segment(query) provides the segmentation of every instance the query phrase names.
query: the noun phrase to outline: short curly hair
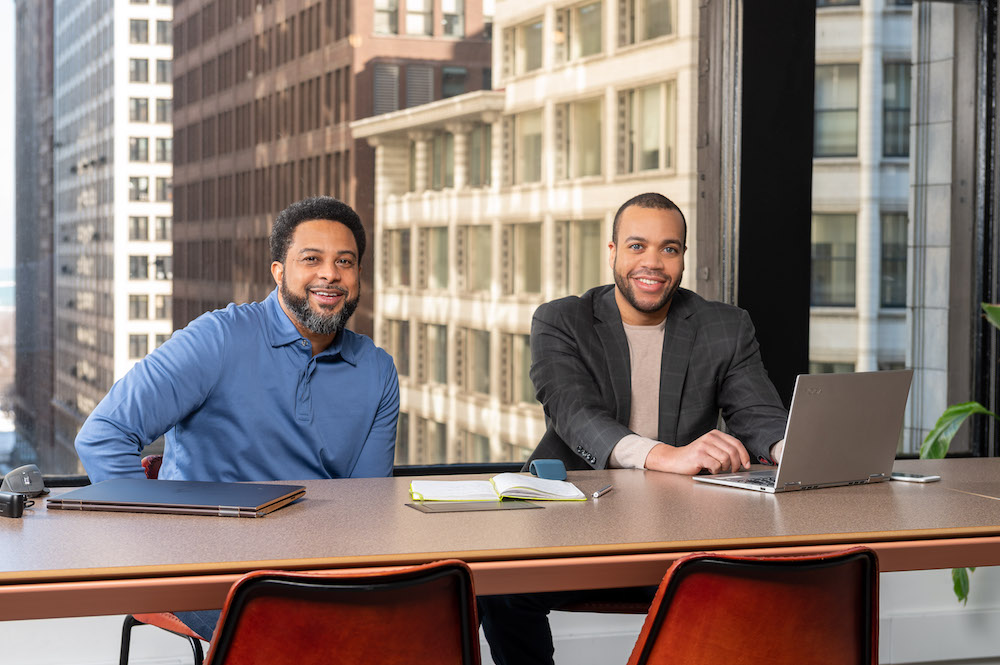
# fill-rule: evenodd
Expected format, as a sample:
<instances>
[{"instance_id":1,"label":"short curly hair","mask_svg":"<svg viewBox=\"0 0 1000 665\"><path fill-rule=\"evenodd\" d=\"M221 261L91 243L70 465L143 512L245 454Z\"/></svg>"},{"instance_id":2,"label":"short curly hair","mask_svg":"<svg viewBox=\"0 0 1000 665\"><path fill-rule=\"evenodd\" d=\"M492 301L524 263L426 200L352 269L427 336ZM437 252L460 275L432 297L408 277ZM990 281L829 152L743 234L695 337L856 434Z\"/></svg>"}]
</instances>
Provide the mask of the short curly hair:
<instances>
[{"instance_id":1,"label":"short curly hair","mask_svg":"<svg viewBox=\"0 0 1000 665\"><path fill-rule=\"evenodd\" d=\"M365 231L358 215L349 205L335 198L326 196L319 196L301 200L290 205L278 214L271 231L269 241L272 262L284 263L296 227L302 222L314 220L327 220L341 223L348 227L354 236L358 251L358 262L362 259L366 245Z\"/></svg>"}]
</instances>

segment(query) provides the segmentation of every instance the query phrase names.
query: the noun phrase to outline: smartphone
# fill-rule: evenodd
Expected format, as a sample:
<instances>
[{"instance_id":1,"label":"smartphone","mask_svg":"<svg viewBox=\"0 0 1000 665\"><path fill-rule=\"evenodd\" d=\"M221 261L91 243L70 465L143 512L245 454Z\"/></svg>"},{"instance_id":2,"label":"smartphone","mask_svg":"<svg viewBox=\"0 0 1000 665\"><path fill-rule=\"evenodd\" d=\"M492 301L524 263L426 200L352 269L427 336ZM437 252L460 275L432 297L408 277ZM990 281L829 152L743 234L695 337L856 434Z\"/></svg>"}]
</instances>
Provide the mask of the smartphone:
<instances>
[{"instance_id":1,"label":"smartphone","mask_svg":"<svg viewBox=\"0 0 1000 665\"><path fill-rule=\"evenodd\" d=\"M940 481L940 475L930 475L899 472L891 472L891 480L908 482L925 483Z\"/></svg>"}]
</instances>

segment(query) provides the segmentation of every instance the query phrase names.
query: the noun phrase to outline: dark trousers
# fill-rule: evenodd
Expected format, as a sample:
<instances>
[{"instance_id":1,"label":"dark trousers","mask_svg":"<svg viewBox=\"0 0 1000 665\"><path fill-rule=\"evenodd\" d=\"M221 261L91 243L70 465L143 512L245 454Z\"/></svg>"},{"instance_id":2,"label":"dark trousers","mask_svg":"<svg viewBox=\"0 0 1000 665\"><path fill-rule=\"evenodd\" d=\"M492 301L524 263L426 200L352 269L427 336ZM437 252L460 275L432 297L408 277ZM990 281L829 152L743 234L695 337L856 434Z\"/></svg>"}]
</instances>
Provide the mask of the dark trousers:
<instances>
[{"instance_id":1,"label":"dark trousers","mask_svg":"<svg viewBox=\"0 0 1000 665\"><path fill-rule=\"evenodd\" d=\"M619 589L552 592L531 594L480 596L477 600L479 616L495 665L553 665L554 648L548 617L549 611L556 610L581 603L650 603L655 595L657 586Z\"/></svg>"},{"instance_id":2,"label":"dark trousers","mask_svg":"<svg viewBox=\"0 0 1000 665\"><path fill-rule=\"evenodd\" d=\"M204 610L202 611L195 611L175 612L174 614L188 627L207 641L211 641L220 617L221 610Z\"/></svg>"}]
</instances>

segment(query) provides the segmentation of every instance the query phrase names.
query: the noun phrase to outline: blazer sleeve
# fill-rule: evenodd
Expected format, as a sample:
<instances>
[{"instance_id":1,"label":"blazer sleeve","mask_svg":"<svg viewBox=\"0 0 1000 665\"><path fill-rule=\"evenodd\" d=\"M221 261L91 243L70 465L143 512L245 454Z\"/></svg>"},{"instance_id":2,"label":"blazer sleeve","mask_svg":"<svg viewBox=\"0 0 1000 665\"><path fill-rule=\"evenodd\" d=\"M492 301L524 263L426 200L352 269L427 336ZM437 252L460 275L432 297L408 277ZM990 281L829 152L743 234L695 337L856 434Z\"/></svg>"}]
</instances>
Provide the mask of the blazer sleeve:
<instances>
[{"instance_id":1,"label":"blazer sleeve","mask_svg":"<svg viewBox=\"0 0 1000 665\"><path fill-rule=\"evenodd\" d=\"M591 468L604 469L612 450L621 438L633 432L615 419L615 404L612 386L598 378L606 374L607 360L597 339L583 333L588 326L592 329L593 322L577 320L572 312L556 303L548 303L538 307L533 318L530 335L532 358L530 376L549 422L549 435L553 430L572 455L579 457Z\"/></svg>"}]
</instances>

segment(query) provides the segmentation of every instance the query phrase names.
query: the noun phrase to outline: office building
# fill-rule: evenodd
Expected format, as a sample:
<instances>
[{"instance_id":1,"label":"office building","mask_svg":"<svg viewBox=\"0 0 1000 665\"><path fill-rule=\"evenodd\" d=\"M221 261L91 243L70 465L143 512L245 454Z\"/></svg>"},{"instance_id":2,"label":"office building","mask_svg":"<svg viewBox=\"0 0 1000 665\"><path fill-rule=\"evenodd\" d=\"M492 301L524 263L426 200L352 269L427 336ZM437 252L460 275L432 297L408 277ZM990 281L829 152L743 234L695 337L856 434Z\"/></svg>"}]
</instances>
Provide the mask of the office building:
<instances>
[{"instance_id":1,"label":"office building","mask_svg":"<svg viewBox=\"0 0 1000 665\"><path fill-rule=\"evenodd\" d=\"M54 141L54 276L55 298L54 385L55 468L45 470L77 471L78 467L73 442L78 428L117 378L171 334L172 124L172 3L167 0L57 0L54 5L53 121Z\"/></svg>"},{"instance_id":2,"label":"office building","mask_svg":"<svg viewBox=\"0 0 1000 665\"><path fill-rule=\"evenodd\" d=\"M373 240L373 150L353 138L348 122L355 119L416 105L489 86L491 8L481 2L368 0L357 2L346 0L229 1L187 0L176 5L175 84L176 178L174 325L179 328L208 309L263 298L274 288L266 239L275 215L289 204L304 197L325 194L345 200L357 210ZM367 252L362 265L362 300L350 327L370 334L373 291L372 251Z\"/></svg>"}]
</instances>

